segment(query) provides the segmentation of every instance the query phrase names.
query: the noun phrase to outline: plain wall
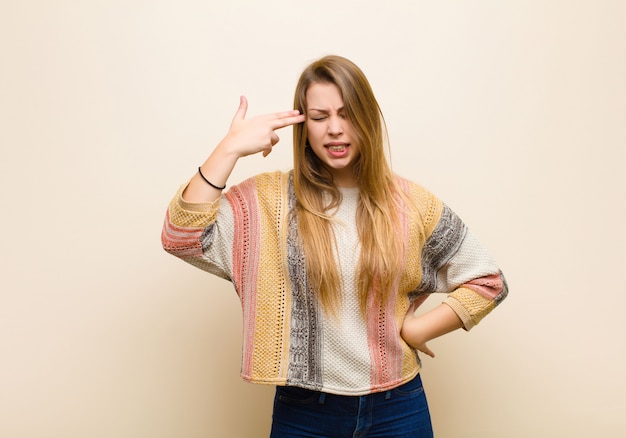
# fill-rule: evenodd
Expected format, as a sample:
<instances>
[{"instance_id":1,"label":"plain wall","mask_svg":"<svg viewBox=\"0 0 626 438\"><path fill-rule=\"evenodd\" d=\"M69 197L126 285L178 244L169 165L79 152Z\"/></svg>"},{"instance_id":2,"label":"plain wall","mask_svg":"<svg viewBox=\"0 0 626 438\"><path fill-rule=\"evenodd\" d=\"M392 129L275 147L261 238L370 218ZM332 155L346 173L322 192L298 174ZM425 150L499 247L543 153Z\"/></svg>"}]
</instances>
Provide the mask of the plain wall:
<instances>
[{"instance_id":1,"label":"plain wall","mask_svg":"<svg viewBox=\"0 0 626 438\"><path fill-rule=\"evenodd\" d=\"M137 438L264 437L269 433L273 388L243 383L239 378L241 317L233 287L168 255L161 248L160 233L167 202L226 132L241 93L249 97L249 116L291 108L293 90L300 71L312 60L330 52L346 56L361 66L373 85L389 126L394 171L427 186L449 204L492 252L508 278L510 297L472 332L456 332L431 344L438 358L425 358L423 373L437 437L621 437L626 435L626 334L624 270L626 207L626 3L622 1L421 1L319 1L29 0L0 0L0 141L1 151L0 436L8 438ZM229 185L260 171L291 168L291 130L286 128L271 156L241 159Z\"/></svg>"}]
</instances>

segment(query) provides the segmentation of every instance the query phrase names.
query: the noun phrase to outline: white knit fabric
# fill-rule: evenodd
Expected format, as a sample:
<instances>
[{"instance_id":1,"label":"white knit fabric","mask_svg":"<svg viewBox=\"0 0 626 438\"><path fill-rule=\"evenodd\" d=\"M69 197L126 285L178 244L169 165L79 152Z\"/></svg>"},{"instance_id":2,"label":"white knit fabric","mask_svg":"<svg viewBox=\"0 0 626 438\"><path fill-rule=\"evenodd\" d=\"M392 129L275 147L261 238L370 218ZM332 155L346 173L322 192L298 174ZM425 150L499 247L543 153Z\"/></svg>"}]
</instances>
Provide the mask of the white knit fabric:
<instances>
[{"instance_id":1,"label":"white knit fabric","mask_svg":"<svg viewBox=\"0 0 626 438\"><path fill-rule=\"evenodd\" d=\"M356 210L359 198L358 189L348 189L342 188L343 201L334 215L337 220L334 225L337 244L337 251L336 258L340 268L343 284L339 311L336 318L325 314L322 325L323 379L327 388L343 389L348 388L365 388L369 386L370 360L367 342L367 329L360 310L355 273L360 254L360 245L356 223Z\"/></svg>"},{"instance_id":2,"label":"white knit fabric","mask_svg":"<svg viewBox=\"0 0 626 438\"><path fill-rule=\"evenodd\" d=\"M468 229L464 241L464 243L450 261L450 269L439 272L436 292L445 293L458 287L466 281L464 274L471 268L477 277L489 275L494 272L498 272L498 266L487 251L480 243L474 234Z\"/></svg>"}]
</instances>

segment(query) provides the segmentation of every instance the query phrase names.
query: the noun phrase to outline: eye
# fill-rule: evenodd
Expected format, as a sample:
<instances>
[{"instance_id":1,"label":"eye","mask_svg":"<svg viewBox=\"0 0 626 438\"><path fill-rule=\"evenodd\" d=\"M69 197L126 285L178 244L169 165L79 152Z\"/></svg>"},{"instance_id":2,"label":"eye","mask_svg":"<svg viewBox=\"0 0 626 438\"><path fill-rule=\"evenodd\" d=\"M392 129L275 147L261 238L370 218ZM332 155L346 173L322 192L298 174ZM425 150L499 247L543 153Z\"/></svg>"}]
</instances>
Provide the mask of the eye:
<instances>
[{"instance_id":1,"label":"eye","mask_svg":"<svg viewBox=\"0 0 626 438\"><path fill-rule=\"evenodd\" d=\"M316 115L311 117L311 120L316 121L321 121L326 119L328 117L324 115Z\"/></svg>"}]
</instances>

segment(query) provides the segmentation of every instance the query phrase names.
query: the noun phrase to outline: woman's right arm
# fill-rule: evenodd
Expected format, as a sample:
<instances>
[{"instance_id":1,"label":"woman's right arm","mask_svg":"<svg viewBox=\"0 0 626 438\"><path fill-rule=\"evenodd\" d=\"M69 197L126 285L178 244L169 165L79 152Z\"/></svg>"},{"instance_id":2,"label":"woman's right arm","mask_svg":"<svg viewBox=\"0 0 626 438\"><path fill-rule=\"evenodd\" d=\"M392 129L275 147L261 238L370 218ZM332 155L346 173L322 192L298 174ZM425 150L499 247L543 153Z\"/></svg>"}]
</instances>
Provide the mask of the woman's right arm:
<instances>
[{"instance_id":1,"label":"woman's right arm","mask_svg":"<svg viewBox=\"0 0 626 438\"><path fill-rule=\"evenodd\" d=\"M231 273L230 264L232 263L233 217L228 209L219 209L221 190L211 185L224 186L238 159L261 151L266 156L279 139L274 130L305 121L298 111L287 111L245 119L248 104L245 97L241 97L239 107L234 117L228 132L201 167L202 174L211 184L207 183L197 172L186 186L181 188L169 205L162 232L162 245L166 251L197 267L228 279ZM221 215L222 227L215 227L216 220Z\"/></svg>"},{"instance_id":2,"label":"woman's right arm","mask_svg":"<svg viewBox=\"0 0 626 438\"><path fill-rule=\"evenodd\" d=\"M247 99L241 95L239 107L233 119L228 133L202 165L200 169L204 178L197 171L182 194L184 201L192 203L209 203L219 199L222 190L213 186L224 187L239 158L261 152L267 156L278 142L279 138L275 131L294 124L304 122L304 116L297 110L286 111L249 118L245 118L248 107ZM206 182L205 177L212 185Z\"/></svg>"}]
</instances>

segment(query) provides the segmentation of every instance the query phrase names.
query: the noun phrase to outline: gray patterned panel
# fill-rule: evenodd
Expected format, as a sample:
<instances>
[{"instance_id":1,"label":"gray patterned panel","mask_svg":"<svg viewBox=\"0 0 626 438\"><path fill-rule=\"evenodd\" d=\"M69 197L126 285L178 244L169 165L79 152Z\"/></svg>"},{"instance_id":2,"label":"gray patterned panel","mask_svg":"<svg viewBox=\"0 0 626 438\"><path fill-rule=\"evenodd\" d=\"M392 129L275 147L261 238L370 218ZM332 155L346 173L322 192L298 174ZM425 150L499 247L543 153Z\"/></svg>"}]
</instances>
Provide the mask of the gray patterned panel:
<instances>
[{"instance_id":1,"label":"gray patterned panel","mask_svg":"<svg viewBox=\"0 0 626 438\"><path fill-rule=\"evenodd\" d=\"M292 293L292 309L291 314L288 382L299 383L311 389L322 389L322 373L320 356L320 337L321 333L319 325L318 305L314 292L310 290L307 282L305 256L299 243L297 222L294 213L296 199L293 184L293 175L290 175L289 184L289 226L287 244L287 255L289 267L289 276Z\"/></svg>"},{"instance_id":2,"label":"gray patterned panel","mask_svg":"<svg viewBox=\"0 0 626 438\"><path fill-rule=\"evenodd\" d=\"M426 243L422 253L422 279L421 283L413 295L419 295L432 293L436 291L437 287L437 276L440 270L456 253L459 249L466 235L467 228L461 220L448 206L444 205L443 211L440 219L433 233Z\"/></svg>"},{"instance_id":3,"label":"gray patterned panel","mask_svg":"<svg viewBox=\"0 0 626 438\"><path fill-rule=\"evenodd\" d=\"M216 224L212 223L205 228L200 238L202 248L203 252L207 252L209 248L213 242L215 233L215 225Z\"/></svg>"},{"instance_id":4,"label":"gray patterned panel","mask_svg":"<svg viewBox=\"0 0 626 438\"><path fill-rule=\"evenodd\" d=\"M203 261L195 261L191 258L188 262L199 267L214 275L234 283L230 272L228 272L226 267L222 267L219 263L215 263L212 259L211 263L207 264ZM201 245L204 255L211 254L210 250L216 239L215 235L216 233L217 225L214 223L205 228L200 238Z\"/></svg>"}]
</instances>

